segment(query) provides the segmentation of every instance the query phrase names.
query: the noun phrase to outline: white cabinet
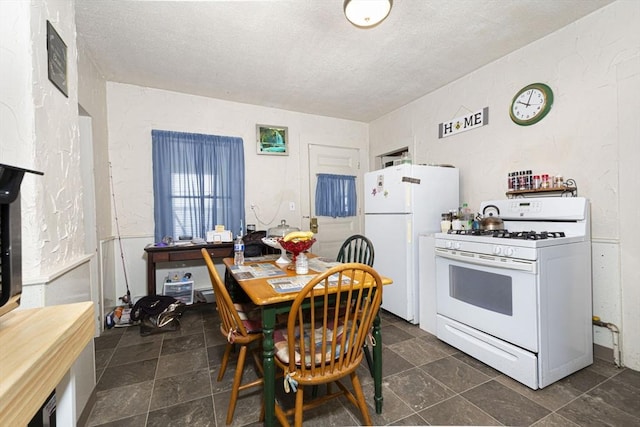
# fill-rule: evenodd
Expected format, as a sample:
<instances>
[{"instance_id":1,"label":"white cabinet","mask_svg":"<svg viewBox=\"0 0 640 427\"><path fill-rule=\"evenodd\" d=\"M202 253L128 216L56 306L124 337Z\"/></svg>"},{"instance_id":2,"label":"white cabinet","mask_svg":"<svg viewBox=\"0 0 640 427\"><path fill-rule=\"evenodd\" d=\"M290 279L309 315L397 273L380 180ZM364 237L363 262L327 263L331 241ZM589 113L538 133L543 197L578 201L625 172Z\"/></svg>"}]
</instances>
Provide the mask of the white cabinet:
<instances>
[{"instance_id":1,"label":"white cabinet","mask_svg":"<svg viewBox=\"0 0 640 427\"><path fill-rule=\"evenodd\" d=\"M435 268L435 238L434 234L419 234L418 265L419 273L419 327L423 330L435 335L436 333L436 288L435 279L436 275Z\"/></svg>"}]
</instances>

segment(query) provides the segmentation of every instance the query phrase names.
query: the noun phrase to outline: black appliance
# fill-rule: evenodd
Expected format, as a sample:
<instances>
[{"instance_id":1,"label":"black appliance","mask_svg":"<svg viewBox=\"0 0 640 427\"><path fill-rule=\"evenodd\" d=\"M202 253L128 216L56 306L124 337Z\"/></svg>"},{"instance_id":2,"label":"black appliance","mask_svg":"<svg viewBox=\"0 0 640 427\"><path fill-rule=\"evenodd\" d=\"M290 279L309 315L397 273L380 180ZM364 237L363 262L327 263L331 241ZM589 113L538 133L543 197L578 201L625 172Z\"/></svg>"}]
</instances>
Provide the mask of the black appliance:
<instances>
[{"instance_id":1,"label":"black appliance","mask_svg":"<svg viewBox=\"0 0 640 427\"><path fill-rule=\"evenodd\" d=\"M22 289L21 248L21 227L20 186L25 173L44 174L41 172L0 164L0 317L19 306Z\"/></svg>"}]
</instances>

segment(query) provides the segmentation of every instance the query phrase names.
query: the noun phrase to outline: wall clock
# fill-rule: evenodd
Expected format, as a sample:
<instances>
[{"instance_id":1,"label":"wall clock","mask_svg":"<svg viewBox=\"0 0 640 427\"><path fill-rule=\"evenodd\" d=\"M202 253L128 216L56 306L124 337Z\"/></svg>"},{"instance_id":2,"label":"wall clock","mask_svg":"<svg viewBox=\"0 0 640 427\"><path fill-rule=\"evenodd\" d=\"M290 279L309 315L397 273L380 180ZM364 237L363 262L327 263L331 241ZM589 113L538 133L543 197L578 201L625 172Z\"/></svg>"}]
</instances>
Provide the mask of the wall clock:
<instances>
[{"instance_id":1,"label":"wall clock","mask_svg":"<svg viewBox=\"0 0 640 427\"><path fill-rule=\"evenodd\" d=\"M542 83L533 83L521 89L514 97L511 103L510 112L510 116L513 122L519 125L526 126L534 124L538 122L548 114L553 104L553 93L550 87Z\"/></svg>"}]
</instances>

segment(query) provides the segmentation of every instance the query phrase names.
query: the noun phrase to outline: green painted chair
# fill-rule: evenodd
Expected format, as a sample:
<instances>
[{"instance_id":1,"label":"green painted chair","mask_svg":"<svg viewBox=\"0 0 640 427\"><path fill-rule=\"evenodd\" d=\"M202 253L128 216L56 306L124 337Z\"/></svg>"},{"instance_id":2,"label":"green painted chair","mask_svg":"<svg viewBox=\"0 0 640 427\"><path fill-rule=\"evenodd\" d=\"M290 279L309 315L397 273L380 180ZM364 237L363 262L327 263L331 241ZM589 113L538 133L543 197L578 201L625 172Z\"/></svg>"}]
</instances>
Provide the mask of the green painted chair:
<instances>
[{"instance_id":1,"label":"green painted chair","mask_svg":"<svg viewBox=\"0 0 640 427\"><path fill-rule=\"evenodd\" d=\"M373 267L375 254L372 242L366 237L359 234L348 237L342 245L337 256L337 261L344 263L355 262L364 264ZM373 361L370 348L366 341L363 348L365 358L371 375L374 376L373 367Z\"/></svg>"}]
</instances>

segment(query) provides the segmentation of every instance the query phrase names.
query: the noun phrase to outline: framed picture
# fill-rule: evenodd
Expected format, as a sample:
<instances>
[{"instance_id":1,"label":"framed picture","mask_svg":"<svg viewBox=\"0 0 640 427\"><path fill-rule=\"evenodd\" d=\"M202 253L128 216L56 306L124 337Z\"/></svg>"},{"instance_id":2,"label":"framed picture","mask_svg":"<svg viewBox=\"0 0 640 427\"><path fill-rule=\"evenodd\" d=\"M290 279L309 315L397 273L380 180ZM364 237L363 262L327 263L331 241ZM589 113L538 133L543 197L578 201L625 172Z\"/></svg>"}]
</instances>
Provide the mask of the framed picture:
<instances>
[{"instance_id":1,"label":"framed picture","mask_svg":"<svg viewBox=\"0 0 640 427\"><path fill-rule=\"evenodd\" d=\"M49 21L47 21L47 46L48 68L48 79L68 98L67 71L67 47L66 45Z\"/></svg>"},{"instance_id":2,"label":"framed picture","mask_svg":"<svg viewBox=\"0 0 640 427\"><path fill-rule=\"evenodd\" d=\"M280 126L262 125L256 125L257 139L257 154L274 155L279 155L284 156L288 155L288 128Z\"/></svg>"}]
</instances>

